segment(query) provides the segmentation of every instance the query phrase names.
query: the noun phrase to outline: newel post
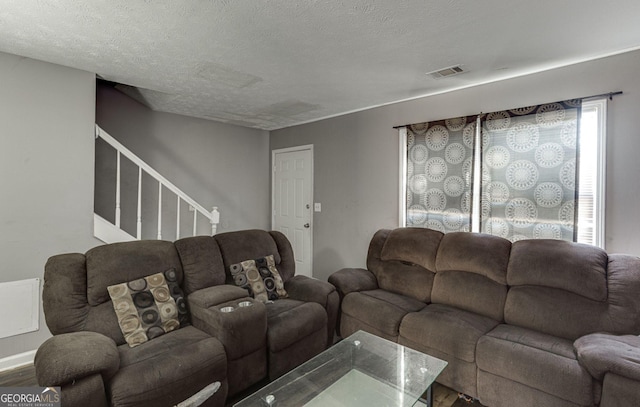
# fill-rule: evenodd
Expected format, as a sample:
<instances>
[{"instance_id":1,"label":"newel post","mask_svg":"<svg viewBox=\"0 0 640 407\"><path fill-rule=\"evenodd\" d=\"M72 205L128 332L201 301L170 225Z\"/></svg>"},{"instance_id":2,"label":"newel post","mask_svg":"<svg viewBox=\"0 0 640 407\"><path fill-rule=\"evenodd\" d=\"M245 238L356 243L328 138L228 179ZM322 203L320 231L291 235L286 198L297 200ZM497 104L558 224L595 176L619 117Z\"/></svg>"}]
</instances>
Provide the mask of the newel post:
<instances>
[{"instance_id":1,"label":"newel post","mask_svg":"<svg viewBox=\"0 0 640 407\"><path fill-rule=\"evenodd\" d=\"M212 236L216 234L217 232L217 227L219 223L220 219L220 214L218 210L218 207L213 207L211 214L210 221L212 229Z\"/></svg>"}]
</instances>

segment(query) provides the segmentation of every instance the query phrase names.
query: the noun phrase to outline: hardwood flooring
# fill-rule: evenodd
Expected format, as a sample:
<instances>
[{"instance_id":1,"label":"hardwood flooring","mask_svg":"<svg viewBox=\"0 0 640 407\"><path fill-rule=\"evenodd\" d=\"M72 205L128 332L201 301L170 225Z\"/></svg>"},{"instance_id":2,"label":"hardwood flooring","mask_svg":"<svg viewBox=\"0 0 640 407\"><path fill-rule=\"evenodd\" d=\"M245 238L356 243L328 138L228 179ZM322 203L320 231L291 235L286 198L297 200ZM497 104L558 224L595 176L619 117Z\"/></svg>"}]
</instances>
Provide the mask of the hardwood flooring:
<instances>
[{"instance_id":1,"label":"hardwood flooring","mask_svg":"<svg viewBox=\"0 0 640 407\"><path fill-rule=\"evenodd\" d=\"M35 374L35 369L33 365L25 365L25 366L10 370L0 372L0 387L24 387L37 386ZM456 392L446 387L436 383L433 388L434 402L434 407L483 407L480 403L476 402L472 403L459 399Z\"/></svg>"},{"instance_id":2,"label":"hardwood flooring","mask_svg":"<svg viewBox=\"0 0 640 407\"><path fill-rule=\"evenodd\" d=\"M0 372L0 387L25 387L38 386L35 374L35 367L31 364L25 366L6 371Z\"/></svg>"}]
</instances>

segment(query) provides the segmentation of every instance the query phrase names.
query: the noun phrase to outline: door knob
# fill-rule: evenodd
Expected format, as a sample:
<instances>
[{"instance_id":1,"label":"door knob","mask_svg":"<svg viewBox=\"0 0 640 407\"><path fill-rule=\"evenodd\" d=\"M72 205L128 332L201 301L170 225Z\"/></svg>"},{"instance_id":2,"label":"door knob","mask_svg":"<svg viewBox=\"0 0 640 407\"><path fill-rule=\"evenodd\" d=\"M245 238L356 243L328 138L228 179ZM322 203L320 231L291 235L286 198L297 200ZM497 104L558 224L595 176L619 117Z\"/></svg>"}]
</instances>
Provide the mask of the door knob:
<instances>
[{"instance_id":1,"label":"door knob","mask_svg":"<svg viewBox=\"0 0 640 407\"><path fill-rule=\"evenodd\" d=\"M303 225L305 229L306 228L310 228L310 224L308 223L307 223Z\"/></svg>"}]
</instances>

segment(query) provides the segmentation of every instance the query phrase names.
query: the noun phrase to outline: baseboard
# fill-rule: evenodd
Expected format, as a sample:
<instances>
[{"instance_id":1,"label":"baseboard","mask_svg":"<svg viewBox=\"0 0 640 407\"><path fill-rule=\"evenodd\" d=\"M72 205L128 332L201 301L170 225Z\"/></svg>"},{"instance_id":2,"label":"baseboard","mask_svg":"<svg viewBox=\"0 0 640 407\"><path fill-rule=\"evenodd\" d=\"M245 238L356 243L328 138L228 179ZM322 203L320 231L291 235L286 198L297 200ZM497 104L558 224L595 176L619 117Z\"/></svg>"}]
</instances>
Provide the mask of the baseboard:
<instances>
[{"instance_id":1,"label":"baseboard","mask_svg":"<svg viewBox=\"0 0 640 407\"><path fill-rule=\"evenodd\" d=\"M33 363L35 358L36 350L33 350L13 355L0 359L0 372L7 370L9 370Z\"/></svg>"}]
</instances>

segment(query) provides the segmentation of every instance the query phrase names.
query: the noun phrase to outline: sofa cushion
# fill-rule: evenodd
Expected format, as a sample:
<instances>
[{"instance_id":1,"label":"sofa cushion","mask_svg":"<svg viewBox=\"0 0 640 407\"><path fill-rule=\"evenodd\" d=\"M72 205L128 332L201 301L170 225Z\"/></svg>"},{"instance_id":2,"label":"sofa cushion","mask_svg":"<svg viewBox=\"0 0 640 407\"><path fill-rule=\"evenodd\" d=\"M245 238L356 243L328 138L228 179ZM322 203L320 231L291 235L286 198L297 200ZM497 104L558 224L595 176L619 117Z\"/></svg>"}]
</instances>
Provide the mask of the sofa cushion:
<instances>
[{"instance_id":1,"label":"sofa cushion","mask_svg":"<svg viewBox=\"0 0 640 407\"><path fill-rule=\"evenodd\" d=\"M131 348L188 324L187 306L181 290L177 283L176 269L170 269L162 273L158 273L131 281L107 287L118 321L121 330L127 343Z\"/></svg>"},{"instance_id":2,"label":"sofa cushion","mask_svg":"<svg viewBox=\"0 0 640 407\"><path fill-rule=\"evenodd\" d=\"M513 407L511 406L526 407L594 407L593 402L585 405L563 399L529 386L478 369L477 374L477 380L478 398L482 405L488 406Z\"/></svg>"},{"instance_id":3,"label":"sofa cushion","mask_svg":"<svg viewBox=\"0 0 640 407\"><path fill-rule=\"evenodd\" d=\"M602 387L602 395L599 407L634 407L638 405L638 400L640 400L640 387L637 381L623 376L620 376L610 373L605 375Z\"/></svg>"},{"instance_id":4,"label":"sofa cushion","mask_svg":"<svg viewBox=\"0 0 640 407\"><path fill-rule=\"evenodd\" d=\"M417 265L404 263L399 261L386 261L379 264L376 275L378 287L387 291L403 295L426 303L431 301L431 294L435 273Z\"/></svg>"},{"instance_id":5,"label":"sofa cushion","mask_svg":"<svg viewBox=\"0 0 640 407\"><path fill-rule=\"evenodd\" d=\"M609 303L590 300L582 296L559 289L536 286L517 286L509 288L505 304L504 315L505 323L572 340L593 332L602 331L609 331L615 326L609 312Z\"/></svg>"},{"instance_id":6,"label":"sofa cushion","mask_svg":"<svg viewBox=\"0 0 640 407\"><path fill-rule=\"evenodd\" d=\"M447 366L437 378L438 383L465 394L472 397L477 398L478 394L476 386L477 376L477 367L475 362L468 362L457 358L456 356L425 345L424 343L412 341L402 336L398 337L398 344L406 346L447 362Z\"/></svg>"},{"instance_id":7,"label":"sofa cushion","mask_svg":"<svg viewBox=\"0 0 640 407\"><path fill-rule=\"evenodd\" d=\"M174 405L185 400L213 382L225 380L227 367L224 348L220 342L192 326L169 333L135 348L124 345L119 346L120 358L120 369L107 384L107 391L113 406L145 406Z\"/></svg>"},{"instance_id":8,"label":"sofa cushion","mask_svg":"<svg viewBox=\"0 0 640 407\"><path fill-rule=\"evenodd\" d=\"M574 354L572 341L534 331L524 328L504 324L498 326L478 340L476 361L479 369L497 376L513 381L580 405L591 405L594 400L592 376L578 362Z\"/></svg>"},{"instance_id":9,"label":"sofa cushion","mask_svg":"<svg viewBox=\"0 0 640 407\"><path fill-rule=\"evenodd\" d=\"M157 240L142 240L139 241L116 243L96 247L86 252L87 295L87 301L89 305L94 306L104 303L110 300L107 287L116 284L137 279L173 268L176 270L177 282L181 285L183 281L183 274L181 262L173 242Z\"/></svg>"},{"instance_id":10,"label":"sofa cushion","mask_svg":"<svg viewBox=\"0 0 640 407\"><path fill-rule=\"evenodd\" d=\"M375 233L370 243L367 258L367 268L375 277L374 287L361 288L361 290L379 288L410 297L426 303L430 302L430 297L434 274L435 255L437 251L437 246L443 233L422 228L403 228L402 231L396 230L381 229ZM402 245L422 240L425 240L417 246L430 248L431 254L425 254ZM431 265L431 270L427 267Z\"/></svg>"},{"instance_id":11,"label":"sofa cushion","mask_svg":"<svg viewBox=\"0 0 640 407\"><path fill-rule=\"evenodd\" d=\"M266 304L267 322L267 344L270 352L278 352L296 343L306 337L320 331L323 339L322 343L326 343L326 335L327 317L326 312L322 306L316 303L310 302L305 302L289 299L280 299L272 303Z\"/></svg>"},{"instance_id":12,"label":"sofa cushion","mask_svg":"<svg viewBox=\"0 0 640 407\"><path fill-rule=\"evenodd\" d=\"M435 276L431 298L432 302L451 306L488 317L498 321L502 321L504 317L504 306L507 295L507 287L492 280L482 275L464 271L440 271Z\"/></svg>"},{"instance_id":13,"label":"sofa cushion","mask_svg":"<svg viewBox=\"0 0 640 407\"><path fill-rule=\"evenodd\" d=\"M383 290L378 289L366 291L350 293L344 297L342 305L342 312L347 315L367 325L378 329L389 337L397 338L401 321L408 313L418 311L424 308L427 304L409 297Z\"/></svg>"},{"instance_id":14,"label":"sofa cushion","mask_svg":"<svg viewBox=\"0 0 640 407\"><path fill-rule=\"evenodd\" d=\"M527 285L557 288L574 293L595 301L605 301L607 297L607 271L608 257L605 251L594 246L556 240L543 240L528 239L513 243L507 274L507 281L510 286L522 286Z\"/></svg>"},{"instance_id":15,"label":"sofa cushion","mask_svg":"<svg viewBox=\"0 0 640 407\"><path fill-rule=\"evenodd\" d=\"M281 277L275 265L274 256L271 255L253 260L246 260L230 266L230 272L234 280L235 284L248 290L248 294L254 298L262 302L272 301L281 298L285 298L288 296Z\"/></svg>"},{"instance_id":16,"label":"sofa cushion","mask_svg":"<svg viewBox=\"0 0 640 407\"><path fill-rule=\"evenodd\" d=\"M418 265L428 270L434 271L436 264L436 256L439 245L443 235L441 232L425 228L398 228L389 232L388 236L381 250L380 257L383 261L395 260Z\"/></svg>"},{"instance_id":17,"label":"sofa cushion","mask_svg":"<svg viewBox=\"0 0 640 407\"><path fill-rule=\"evenodd\" d=\"M420 311L407 314L402 321L399 332L401 337L413 342L432 348L467 362L474 362L476 358L476 344L482 336L498 325L498 322L490 318L442 304L430 304Z\"/></svg>"},{"instance_id":18,"label":"sofa cushion","mask_svg":"<svg viewBox=\"0 0 640 407\"><path fill-rule=\"evenodd\" d=\"M436 262L436 271L464 271L480 275L506 286L506 276L511 248L511 242L501 237L478 233L458 232L454 232L444 235L439 247Z\"/></svg>"},{"instance_id":19,"label":"sofa cushion","mask_svg":"<svg viewBox=\"0 0 640 407\"><path fill-rule=\"evenodd\" d=\"M184 282L183 287L186 295L201 289L213 286L224 284L226 280L226 275L221 253L217 243L211 236L194 236L175 241L174 243L181 260L184 272Z\"/></svg>"},{"instance_id":20,"label":"sofa cushion","mask_svg":"<svg viewBox=\"0 0 640 407\"><path fill-rule=\"evenodd\" d=\"M327 343L327 315L323 307L317 303L311 302L303 302L287 299L281 299L267 305L268 377L273 380L310 359L326 349Z\"/></svg>"},{"instance_id":21,"label":"sofa cushion","mask_svg":"<svg viewBox=\"0 0 640 407\"><path fill-rule=\"evenodd\" d=\"M265 230L249 230L229 232L219 234L212 236L218 244L223 260L225 268L228 272L230 265L240 263L248 259L254 259L270 255L274 255L276 265L280 263L281 259L276 242L270 234Z\"/></svg>"}]
</instances>

